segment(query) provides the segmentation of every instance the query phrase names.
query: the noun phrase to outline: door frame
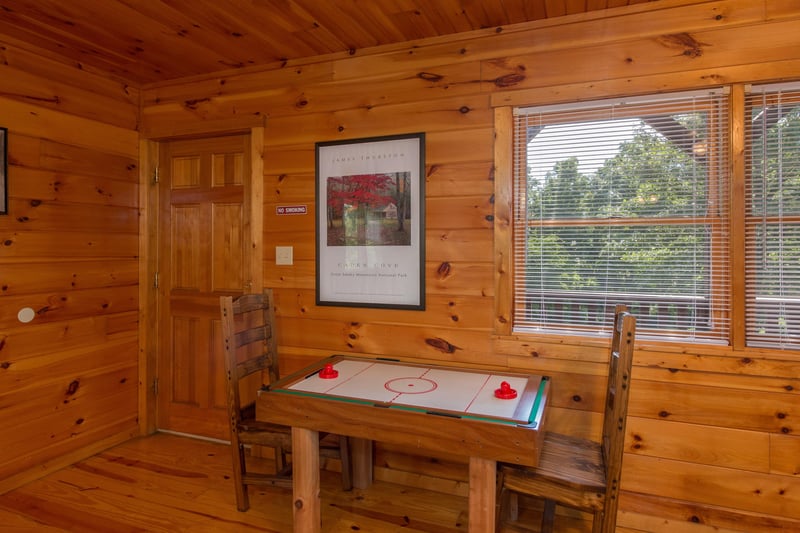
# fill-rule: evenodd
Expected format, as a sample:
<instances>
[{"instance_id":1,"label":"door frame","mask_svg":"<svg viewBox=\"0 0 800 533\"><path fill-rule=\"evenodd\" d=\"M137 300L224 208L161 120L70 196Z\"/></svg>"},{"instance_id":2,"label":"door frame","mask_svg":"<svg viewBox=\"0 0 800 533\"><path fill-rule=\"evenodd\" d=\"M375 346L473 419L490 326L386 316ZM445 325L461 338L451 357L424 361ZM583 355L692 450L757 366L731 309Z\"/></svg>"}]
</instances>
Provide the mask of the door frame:
<instances>
[{"instance_id":1,"label":"door frame","mask_svg":"<svg viewBox=\"0 0 800 533\"><path fill-rule=\"evenodd\" d=\"M263 160L265 131L264 124L254 126L194 132L189 135L176 135L141 137L139 143L139 308L138 312L139 322L138 337L139 341L138 394L139 431L141 435L153 434L157 429L157 390L158 366L159 310L158 303L161 296L156 280L159 261L159 190L157 176L159 157L159 148L162 142L180 139L214 137L230 134L249 134L250 150L250 173L244 184L244 195L248 208L243 225L245 236L251 244L250 265L252 279L245 281L244 291L260 291L263 286L263 276L264 164Z\"/></svg>"}]
</instances>

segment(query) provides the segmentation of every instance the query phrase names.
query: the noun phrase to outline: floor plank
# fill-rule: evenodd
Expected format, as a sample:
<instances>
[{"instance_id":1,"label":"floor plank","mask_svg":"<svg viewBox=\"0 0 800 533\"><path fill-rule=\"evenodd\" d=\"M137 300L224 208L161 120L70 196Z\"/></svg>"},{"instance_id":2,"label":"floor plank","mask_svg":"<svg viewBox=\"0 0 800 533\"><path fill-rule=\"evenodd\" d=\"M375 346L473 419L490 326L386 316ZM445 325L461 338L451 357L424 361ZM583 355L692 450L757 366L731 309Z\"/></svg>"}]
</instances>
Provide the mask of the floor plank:
<instances>
[{"instance_id":1,"label":"floor plank","mask_svg":"<svg viewBox=\"0 0 800 533\"><path fill-rule=\"evenodd\" d=\"M203 532L252 531L283 533L292 531L291 491L278 488L250 488L251 509L243 514L236 510L233 486L230 476L231 460L229 446L219 443L167 434L156 434L132 440L0 496L0 521L3 531L52 533L61 531L80 532ZM321 487L323 531L333 533L357 532L454 533L467 531L467 499L463 496L410 487L378 480L368 489L345 492L340 489L341 478L335 471L323 470ZM538 519L534 510L522 509L520 524L503 526L501 533L533 532ZM585 521L576 519L563 524L564 533L583 533L589 529ZM265 460L263 467L268 469L272 466Z\"/></svg>"}]
</instances>

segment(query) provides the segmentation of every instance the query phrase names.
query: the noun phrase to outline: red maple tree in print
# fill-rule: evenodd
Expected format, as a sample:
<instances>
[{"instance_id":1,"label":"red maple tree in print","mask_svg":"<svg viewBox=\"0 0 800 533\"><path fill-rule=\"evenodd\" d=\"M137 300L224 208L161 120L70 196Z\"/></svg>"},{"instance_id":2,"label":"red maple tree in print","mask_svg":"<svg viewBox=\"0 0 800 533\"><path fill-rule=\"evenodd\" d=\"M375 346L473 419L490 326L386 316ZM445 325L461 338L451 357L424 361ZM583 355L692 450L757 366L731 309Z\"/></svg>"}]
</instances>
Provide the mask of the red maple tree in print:
<instances>
[{"instance_id":1,"label":"red maple tree in print","mask_svg":"<svg viewBox=\"0 0 800 533\"><path fill-rule=\"evenodd\" d=\"M410 235L406 230L410 192L408 171L397 173L379 173L329 177L327 181L327 204L328 246L341 246L410 245Z\"/></svg>"}]
</instances>

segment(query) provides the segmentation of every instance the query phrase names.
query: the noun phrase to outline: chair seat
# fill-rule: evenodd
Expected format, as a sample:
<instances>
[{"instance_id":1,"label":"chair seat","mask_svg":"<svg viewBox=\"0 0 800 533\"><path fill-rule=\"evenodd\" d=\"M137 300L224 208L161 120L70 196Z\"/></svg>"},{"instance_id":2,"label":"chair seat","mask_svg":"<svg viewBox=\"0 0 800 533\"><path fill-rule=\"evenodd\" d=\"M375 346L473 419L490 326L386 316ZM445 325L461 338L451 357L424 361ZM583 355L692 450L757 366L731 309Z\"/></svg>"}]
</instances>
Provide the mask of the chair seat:
<instances>
[{"instance_id":1,"label":"chair seat","mask_svg":"<svg viewBox=\"0 0 800 533\"><path fill-rule=\"evenodd\" d=\"M505 488L536 497L559 500L563 504L586 510L599 510L603 508L606 485L601 448L600 444L593 441L555 433L546 432L538 467L525 467L503 464L500 468Z\"/></svg>"},{"instance_id":2,"label":"chair seat","mask_svg":"<svg viewBox=\"0 0 800 533\"><path fill-rule=\"evenodd\" d=\"M242 419L237 425L238 436L241 443L251 445L261 445L289 449L291 442L291 427L265 422L253 419Z\"/></svg>"}]
</instances>

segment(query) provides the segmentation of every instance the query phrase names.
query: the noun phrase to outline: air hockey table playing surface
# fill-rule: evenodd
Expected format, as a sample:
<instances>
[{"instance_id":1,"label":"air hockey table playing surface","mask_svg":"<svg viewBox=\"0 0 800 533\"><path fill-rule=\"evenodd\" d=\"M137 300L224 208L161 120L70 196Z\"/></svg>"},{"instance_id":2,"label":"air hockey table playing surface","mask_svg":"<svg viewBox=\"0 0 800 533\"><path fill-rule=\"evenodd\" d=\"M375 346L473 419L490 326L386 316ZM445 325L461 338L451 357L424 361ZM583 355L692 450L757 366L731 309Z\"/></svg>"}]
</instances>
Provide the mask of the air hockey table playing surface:
<instances>
[{"instance_id":1,"label":"air hockey table playing surface","mask_svg":"<svg viewBox=\"0 0 800 533\"><path fill-rule=\"evenodd\" d=\"M335 401L352 402L379 407L409 410L426 414L484 421L539 429L548 378L541 376L418 364L386 359L374 359L335 355L275 383L269 387L269 391L293 395L306 395Z\"/></svg>"}]
</instances>

